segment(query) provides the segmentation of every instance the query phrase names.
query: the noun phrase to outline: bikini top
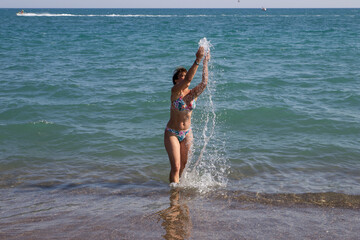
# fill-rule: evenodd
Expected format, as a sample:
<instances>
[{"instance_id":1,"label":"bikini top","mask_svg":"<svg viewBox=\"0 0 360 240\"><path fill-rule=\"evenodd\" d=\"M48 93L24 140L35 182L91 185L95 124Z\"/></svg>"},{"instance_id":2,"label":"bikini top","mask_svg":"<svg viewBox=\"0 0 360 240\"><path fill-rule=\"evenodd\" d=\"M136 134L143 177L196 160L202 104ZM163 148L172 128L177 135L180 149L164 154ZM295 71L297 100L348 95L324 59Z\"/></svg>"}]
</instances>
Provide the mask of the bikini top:
<instances>
[{"instance_id":1,"label":"bikini top","mask_svg":"<svg viewBox=\"0 0 360 240\"><path fill-rule=\"evenodd\" d=\"M172 102L171 106L171 110L172 109L180 111L192 111L196 106L196 100L192 100L188 106L185 101L184 101L182 96L179 97L179 98Z\"/></svg>"}]
</instances>

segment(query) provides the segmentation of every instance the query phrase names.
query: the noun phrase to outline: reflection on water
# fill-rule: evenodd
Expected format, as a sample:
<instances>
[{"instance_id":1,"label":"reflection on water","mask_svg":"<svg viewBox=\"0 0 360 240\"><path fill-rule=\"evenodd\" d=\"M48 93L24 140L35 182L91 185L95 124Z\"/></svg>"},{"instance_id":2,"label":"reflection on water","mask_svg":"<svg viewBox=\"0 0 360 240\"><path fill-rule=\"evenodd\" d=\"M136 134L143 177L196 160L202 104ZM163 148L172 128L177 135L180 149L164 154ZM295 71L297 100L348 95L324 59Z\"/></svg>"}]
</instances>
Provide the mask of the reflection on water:
<instances>
[{"instance_id":1,"label":"reflection on water","mask_svg":"<svg viewBox=\"0 0 360 240\"><path fill-rule=\"evenodd\" d=\"M186 203L182 197L181 189L171 189L170 194L170 207L166 209L159 212L160 217L163 219L163 223L161 224L166 232L163 236L164 239L185 239L190 237L192 226L189 209Z\"/></svg>"}]
</instances>

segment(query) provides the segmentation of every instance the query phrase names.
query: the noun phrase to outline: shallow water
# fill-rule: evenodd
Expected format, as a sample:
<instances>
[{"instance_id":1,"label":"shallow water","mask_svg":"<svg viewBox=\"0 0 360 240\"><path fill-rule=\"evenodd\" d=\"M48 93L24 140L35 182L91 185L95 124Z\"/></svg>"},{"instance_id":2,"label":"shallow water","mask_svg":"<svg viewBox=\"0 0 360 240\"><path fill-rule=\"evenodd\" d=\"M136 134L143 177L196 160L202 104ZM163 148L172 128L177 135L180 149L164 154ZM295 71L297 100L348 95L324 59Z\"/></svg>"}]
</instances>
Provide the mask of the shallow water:
<instances>
[{"instance_id":1,"label":"shallow water","mask_svg":"<svg viewBox=\"0 0 360 240\"><path fill-rule=\"evenodd\" d=\"M12 192L7 190L7 198L2 200L2 205L17 206L8 211L2 211L2 217L0 221L0 237L6 239L47 239L51 238L82 239L161 239L272 239L338 239L344 237L348 239L356 239L359 231L359 221L360 198L356 196L349 196L333 193L315 194L289 194L269 195L226 191L222 190L205 194L200 194L195 190L177 189L170 191L168 189L140 191L135 189L105 191L93 188L55 191L35 191Z\"/></svg>"}]
</instances>

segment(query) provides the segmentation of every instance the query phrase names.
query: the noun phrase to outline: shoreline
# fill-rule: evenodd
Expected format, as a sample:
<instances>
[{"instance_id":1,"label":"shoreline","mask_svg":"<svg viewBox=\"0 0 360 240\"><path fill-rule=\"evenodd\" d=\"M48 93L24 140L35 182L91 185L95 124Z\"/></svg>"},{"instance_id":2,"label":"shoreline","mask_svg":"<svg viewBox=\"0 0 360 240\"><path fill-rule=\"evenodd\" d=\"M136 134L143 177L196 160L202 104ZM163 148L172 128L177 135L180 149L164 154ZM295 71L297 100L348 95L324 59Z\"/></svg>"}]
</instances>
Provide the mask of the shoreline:
<instances>
[{"instance_id":1,"label":"shoreline","mask_svg":"<svg viewBox=\"0 0 360 240\"><path fill-rule=\"evenodd\" d=\"M3 216L0 221L0 239L130 239L234 239L345 239L356 239L360 230L360 220L358 216L360 212L359 196L355 196L356 204L351 208L342 206L338 204L328 204L320 205L316 202L309 201L305 204L292 199L311 199L308 194L298 195L281 194L273 196L272 201L269 195L252 193L228 192L224 194L220 191L215 191L200 195L197 191L183 189L152 191L116 191L110 194L102 192L88 190L74 189L69 191L31 191L2 196ZM314 199L332 199L332 193L326 198L319 197Z\"/></svg>"}]
</instances>

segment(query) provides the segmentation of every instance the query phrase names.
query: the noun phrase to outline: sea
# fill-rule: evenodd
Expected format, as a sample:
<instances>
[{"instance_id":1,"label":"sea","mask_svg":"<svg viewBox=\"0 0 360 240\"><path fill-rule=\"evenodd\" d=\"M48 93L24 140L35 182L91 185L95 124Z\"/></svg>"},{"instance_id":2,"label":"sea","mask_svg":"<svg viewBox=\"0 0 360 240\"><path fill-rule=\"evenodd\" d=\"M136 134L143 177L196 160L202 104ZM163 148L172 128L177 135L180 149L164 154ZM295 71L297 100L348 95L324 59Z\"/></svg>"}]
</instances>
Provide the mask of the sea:
<instances>
[{"instance_id":1,"label":"sea","mask_svg":"<svg viewBox=\"0 0 360 240\"><path fill-rule=\"evenodd\" d=\"M0 239L359 239L360 228L360 9L239 9L24 9L25 13L18 16L19 9L0 9ZM206 91L198 98L192 117L194 141L189 161L178 187L169 187L170 166L163 140L164 131L170 115L170 94L173 70L180 65L188 69L193 64L199 43L205 37L210 46L209 81ZM189 88L201 82L202 68L201 64Z\"/></svg>"}]
</instances>

